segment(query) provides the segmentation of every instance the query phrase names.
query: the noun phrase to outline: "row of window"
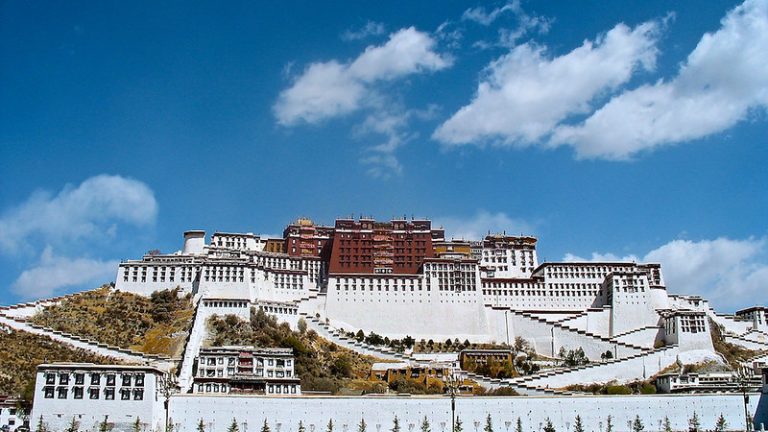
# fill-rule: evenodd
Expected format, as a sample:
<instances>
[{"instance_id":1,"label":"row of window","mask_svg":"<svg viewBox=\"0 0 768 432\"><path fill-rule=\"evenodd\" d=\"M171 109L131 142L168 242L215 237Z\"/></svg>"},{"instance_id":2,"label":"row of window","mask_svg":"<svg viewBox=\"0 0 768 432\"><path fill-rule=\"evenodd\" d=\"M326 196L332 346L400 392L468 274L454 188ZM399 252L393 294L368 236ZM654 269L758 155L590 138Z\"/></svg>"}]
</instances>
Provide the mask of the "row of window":
<instances>
[{"instance_id":1,"label":"row of window","mask_svg":"<svg viewBox=\"0 0 768 432\"><path fill-rule=\"evenodd\" d=\"M224 374L225 370L223 369L209 369L201 368L198 373L198 376L203 377L229 377L235 375L236 373L252 373L257 377L281 378L290 377L294 376L292 370L279 370L275 371L271 370L266 370L266 376L264 369L255 369L248 368L248 372L244 372L242 367L237 369L233 367L228 367L226 370L226 375Z\"/></svg>"},{"instance_id":2,"label":"row of window","mask_svg":"<svg viewBox=\"0 0 768 432\"><path fill-rule=\"evenodd\" d=\"M52 385L56 384L56 378L58 377L59 385L68 385L70 381L70 373L64 372L59 373L45 373L46 385ZM129 374L123 374L121 377L122 386L131 386L132 382L136 387L143 387L145 378L144 374L137 374L133 375ZM75 385L83 385L85 381L85 374L76 372L73 375ZM97 373L90 373L90 385L99 385L101 382L101 374ZM106 386L114 386L116 381L116 374L105 374Z\"/></svg>"},{"instance_id":3,"label":"row of window","mask_svg":"<svg viewBox=\"0 0 768 432\"><path fill-rule=\"evenodd\" d=\"M99 400L102 394L104 400L114 400L116 392L115 388L109 387L103 389L96 387L92 387L87 389L88 398L92 400ZM55 397L59 399L67 399L69 394L69 387L59 387L47 386L43 388L45 398L52 399ZM144 400L144 388L123 388L119 390L120 396L120 400ZM72 394L74 399L83 399L86 392L85 387L72 387Z\"/></svg>"},{"instance_id":4,"label":"row of window","mask_svg":"<svg viewBox=\"0 0 768 432\"><path fill-rule=\"evenodd\" d=\"M275 359L271 358L265 359L256 356L256 366L262 367L266 364L267 366L288 367L292 366L292 359ZM214 366L219 365L225 365L225 357L221 356L217 356L215 357L200 357L198 362L202 365ZM237 364L237 358L233 357L227 357L226 362L228 366L233 366Z\"/></svg>"}]
</instances>

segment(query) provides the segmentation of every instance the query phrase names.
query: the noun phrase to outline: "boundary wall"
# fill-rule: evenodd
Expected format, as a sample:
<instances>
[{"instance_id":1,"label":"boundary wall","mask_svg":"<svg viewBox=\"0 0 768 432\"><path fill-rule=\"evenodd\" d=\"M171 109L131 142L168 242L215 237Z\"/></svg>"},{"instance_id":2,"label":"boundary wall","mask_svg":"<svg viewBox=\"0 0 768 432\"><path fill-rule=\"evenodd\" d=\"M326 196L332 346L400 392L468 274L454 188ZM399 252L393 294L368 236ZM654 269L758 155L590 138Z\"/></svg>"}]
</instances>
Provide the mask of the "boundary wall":
<instances>
[{"instance_id":1,"label":"boundary wall","mask_svg":"<svg viewBox=\"0 0 768 432\"><path fill-rule=\"evenodd\" d=\"M347 432L356 430L362 418L370 431L390 431L393 419L397 415L402 431L418 430L425 416L435 432L450 431L451 420L450 397L301 397L181 396L171 398L169 415L178 432L195 432L198 422L202 419L207 432L225 432L235 418L243 432L259 430L266 419L272 431L296 431L300 420L308 431L325 431L330 418L334 421L334 431ZM486 418L490 413L495 431L514 430L518 416L525 432L541 430L548 417L557 431L567 431L573 428L575 416L580 414L585 430L605 430L607 416L611 416L615 432L628 431L628 423L639 415L647 431L660 431L660 423L667 415L674 430L688 430L688 421L695 411L700 419L702 430L714 429L717 418L722 413L728 422L730 430L744 430L745 423L743 399L740 394L723 395L603 396L539 397L458 397L456 403L457 416L461 419L465 431L479 431L484 427ZM750 414L754 416L760 400L768 395L752 394L749 405Z\"/></svg>"}]
</instances>

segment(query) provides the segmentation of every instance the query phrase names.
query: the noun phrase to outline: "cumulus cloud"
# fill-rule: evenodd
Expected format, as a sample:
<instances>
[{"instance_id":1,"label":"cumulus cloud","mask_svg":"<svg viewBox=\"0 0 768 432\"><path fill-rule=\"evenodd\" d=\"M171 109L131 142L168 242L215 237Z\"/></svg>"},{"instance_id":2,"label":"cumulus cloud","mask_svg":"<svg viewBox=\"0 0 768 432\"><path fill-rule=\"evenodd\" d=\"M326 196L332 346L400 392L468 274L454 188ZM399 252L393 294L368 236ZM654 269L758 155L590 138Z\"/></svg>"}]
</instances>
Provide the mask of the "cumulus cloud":
<instances>
[{"instance_id":1,"label":"cumulus cloud","mask_svg":"<svg viewBox=\"0 0 768 432\"><path fill-rule=\"evenodd\" d=\"M451 58L435 51L435 41L430 35L410 27L391 34L388 41L382 45L368 47L356 58L350 62L342 63L335 60L310 64L293 82L290 87L281 92L273 108L275 116L281 125L289 126L301 123L316 123L331 118L349 114L363 107L375 93L377 83L404 77L413 74L439 70L450 66L452 62Z\"/></svg>"},{"instance_id":2,"label":"cumulus cloud","mask_svg":"<svg viewBox=\"0 0 768 432\"><path fill-rule=\"evenodd\" d=\"M527 43L515 47L507 54L495 60L487 67L472 101L437 128L432 137L449 146L490 142L502 145L527 145L540 142L550 134L555 126L571 115L588 113L591 109L590 103L598 96L618 88L627 82L637 69L653 70L658 51L656 45L660 24L656 22L647 22L631 28L621 23L593 41L588 40L576 49L557 57L550 56L545 47Z\"/></svg>"},{"instance_id":3,"label":"cumulus cloud","mask_svg":"<svg viewBox=\"0 0 768 432\"><path fill-rule=\"evenodd\" d=\"M372 21L368 21L365 25L358 29L354 30L348 30L344 32L340 37L344 40L351 41L364 39L372 36L376 36L383 35L386 30L384 24Z\"/></svg>"},{"instance_id":4,"label":"cumulus cloud","mask_svg":"<svg viewBox=\"0 0 768 432\"><path fill-rule=\"evenodd\" d=\"M551 140L552 145L572 145L580 158L626 159L639 152L659 147L693 140L721 132L746 119L751 110L768 108L768 9L768 0L748 0L724 16L718 31L704 35L672 80L646 85L617 95L579 125L564 125L558 128Z\"/></svg>"},{"instance_id":5,"label":"cumulus cloud","mask_svg":"<svg viewBox=\"0 0 768 432\"><path fill-rule=\"evenodd\" d=\"M59 294L63 288L81 286L87 284L94 285L114 280L119 261L104 261L85 258L71 259L54 255L52 248L48 245L43 252L39 262L33 267L22 272L12 285L12 290L23 299L46 298Z\"/></svg>"},{"instance_id":6,"label":"cumulus cloud","mask_svg":"<svg viewBox=\"0 0 768 432\"><path fill-rule=\"evenodd\" d=\"M39 191L32 194L25 202L4 212L0 220L0 252L15 253L21 248L29 248L31 240L36 239L55 244L59 242L93 238L113 234L117 223L127 223L140 226L154 223L157 213L157 203L152 190L140 181L113 175L99 175L86 180L76 187L67 184L56 196L47 191Z\"/></svg>"},{"instance_id":7,"label":"cumulus cloud","mask_svg":"<svg viewBox=\"0 0 768 432\"><path fill-rule=\"evenodd\" d=\"M485 237L489 233L498 233L505 232L510 235L526 234L529 235L534 232L534 225L520 219L513 218L502 212L491 213L485 210L480 210L474 215L467 217L444 217L435 219L434 226L441 226L445 229L447 238L453 237L457 239L474 240L479 240Z\"/></svg>"},{"instance_id":8,"label":"cumulus cloud","mask_svg":"<svg viewBox=\"0 0 768 432\"><path fill-rule=\"evenodd\" d=\"M699 295L711 301L716 307L733 310L762 302L765 289L768 284L768 238L751 238L739 240L724 238L718 238L713 240L673 240L649 252L643 256L633 255L621 256L609 253L594 253L587 259L571 254L565 256L565 261L614 261L637 262L661 262L666 285L671 293Z\"/></svg>"}]
</instances>

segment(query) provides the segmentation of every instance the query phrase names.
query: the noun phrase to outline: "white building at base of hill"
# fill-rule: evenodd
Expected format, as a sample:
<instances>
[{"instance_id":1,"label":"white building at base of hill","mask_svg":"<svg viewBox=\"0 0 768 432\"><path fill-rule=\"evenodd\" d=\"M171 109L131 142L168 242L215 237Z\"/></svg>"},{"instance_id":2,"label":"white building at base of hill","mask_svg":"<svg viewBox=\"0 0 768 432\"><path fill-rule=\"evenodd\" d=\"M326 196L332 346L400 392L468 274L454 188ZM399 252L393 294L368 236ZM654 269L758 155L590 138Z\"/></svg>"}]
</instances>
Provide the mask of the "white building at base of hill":
<instances>
[{"instance_id":1,"label":"white building at base of hill","mask_svg":"<svg viewBox=\"0 0 768 432\"><path fill-rule=\"evenodd\" d=\"M58 363L38 365L36 376L33 407L30 417L30 423L33 429L41 419L48 430L59 431L65 430L75 421L79 426L79 430L98 430L98 425L106 421L114 431L132 431L138 418L141 430L150 431L163 428L165 420L164 399L160 386L164 375L160 370L145 366L100 365L80 363Z\"/></svg>"}]
</instances>

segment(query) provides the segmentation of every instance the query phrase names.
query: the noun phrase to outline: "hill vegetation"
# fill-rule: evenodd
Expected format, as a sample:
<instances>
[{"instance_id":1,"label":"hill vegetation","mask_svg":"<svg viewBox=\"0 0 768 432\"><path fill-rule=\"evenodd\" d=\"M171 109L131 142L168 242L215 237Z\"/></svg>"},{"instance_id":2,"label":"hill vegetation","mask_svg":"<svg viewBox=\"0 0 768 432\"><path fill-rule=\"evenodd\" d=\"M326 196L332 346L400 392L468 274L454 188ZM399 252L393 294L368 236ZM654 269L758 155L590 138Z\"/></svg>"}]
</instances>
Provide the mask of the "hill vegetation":
<instances>
[{"instance_id":1,"label":"hill vegetation","mask_svg":"<svg viewBox=\"0 0 768 432\"><path fill-rule=\"evenodd\" d=\"M153 292L149 298L129 293L113 290L108 284L98 289L73 296L57 304L47 307L30 320L36 324L88 338L104 343L147 353L180 356L183 349L186 333L191 325L194 312L190 294L180 297L178 289Z\"/></svg>"},{"instance_id":2,"label":"hill vegetation","mask_svg":"<svg viewBox=\"0 0 768 432\"><path fill-rule=\"evenodd\" d=\"M0 333L0 344L3 348L0 352L0 394L13 396L20 395L24 400L31 402L33 393L36 369L39 364L55 362L83 362L101 364L115 364L120 362L114 359L95 355L87 351L62 344L46 337L18 331L3 329Z\"/></svg>"},{"instance_id":3,"label":"hill vegetation","mask_svg":"<svg viewBox=\"0 0 768 432\"><path fill-rule=\"evenodd\" d=\"M312 330L306 330L305 326L300 325L300 331L293 331L287 323L279 323L275 317L264 313L261 309L252 308L249 322L234 315L212 316L207 323L210 336L207 342L211 346L234 345L251 345L265 347L293 348L295 358L295 372L301 380L302 391L329 391L335 394L351 392L357 393L380 392L386 390L386 385L382 383L375 383L368 380L373 363L381 360L368 356L364 356L336 345L320 337Z\"/></svg>"}]
</instances>

